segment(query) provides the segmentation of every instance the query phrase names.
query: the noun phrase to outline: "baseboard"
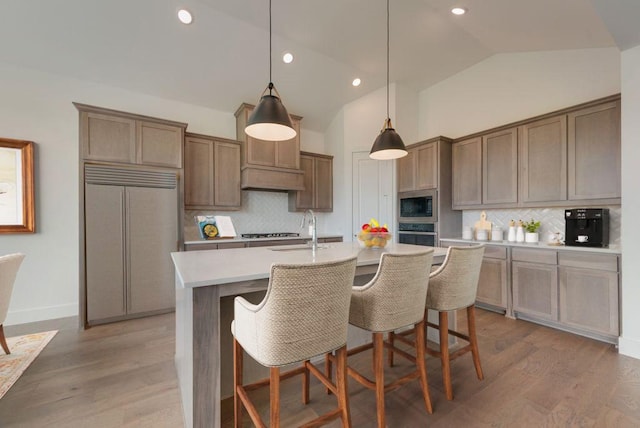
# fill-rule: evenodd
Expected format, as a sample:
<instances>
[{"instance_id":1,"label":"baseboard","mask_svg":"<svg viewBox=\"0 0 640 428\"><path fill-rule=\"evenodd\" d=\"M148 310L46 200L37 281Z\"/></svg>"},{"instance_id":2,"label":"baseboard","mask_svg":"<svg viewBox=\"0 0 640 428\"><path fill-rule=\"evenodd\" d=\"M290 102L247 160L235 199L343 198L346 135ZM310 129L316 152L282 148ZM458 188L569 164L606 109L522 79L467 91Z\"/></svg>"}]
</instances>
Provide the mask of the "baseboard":
<instances>
[{"instance_id":1,"label":"baseboard","mask_svg":"<svg viewBox=\"0 0 640 428\"><path fill-rule=\"evenodd\" d=\"M635 358L640 360L640 340L627 338L628 337L621 336L619 339L618 349L620 354Z\"/></svg>"},{"instance_id":2,"label":"baseboard","mask_svg":"<svg viewBox=\"0 0 640 428\"><path fill-rule=\"evenodd\" d=\"M71 303L63 305L44 307L13 311L9 311L6 319L3 324L7 326L27 323L74 316L78 316L78 303Z\"/></svg>"}]
</instances>

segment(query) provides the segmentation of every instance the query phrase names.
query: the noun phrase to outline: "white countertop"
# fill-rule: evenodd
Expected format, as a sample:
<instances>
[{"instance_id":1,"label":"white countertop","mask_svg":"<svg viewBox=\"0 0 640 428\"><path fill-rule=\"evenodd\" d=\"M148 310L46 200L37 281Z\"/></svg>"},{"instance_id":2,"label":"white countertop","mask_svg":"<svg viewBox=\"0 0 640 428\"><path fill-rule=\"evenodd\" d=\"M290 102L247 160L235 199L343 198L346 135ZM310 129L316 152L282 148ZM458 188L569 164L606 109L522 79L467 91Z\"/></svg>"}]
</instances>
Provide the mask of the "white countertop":
<instances>
[{"instance_id":1,"label":"white countertop","mask_svg":"<svg viewBox=\"0 0 640 428\"><path fill-rule=\"evenodd\" d=\"M218 250L178 252L170 253L176 269L176 274L183 286L189 288L269 278L270 268L273 263L307 263L322 262L342 259L358 255L357 266L373 265L378 264L382 253L410 253L421 252L430 247L402 244L389 243L384 249L373 249L361 248L357 242L348 242L344 243L330 243L320 244L320 248L313 254L310 248L305 245L298 245L228 249ZM434 256L440 263L446 254L446 248L435 248Z\"/></svg>"},{"instance_id":2,"label":"white countertop","mask_svg":"<svg viewBox=\"0 0 640 428\"><path fill-rule=\"evenodd\" d=\"M206 240L202 239L189 241L185 241L184 244L190 245L218 243L241 242L263 241L280 240L311 240L311 236L306 236L290 237L280 237L258 238L241 238L243 237L229 238L214 239ZM333 238L343 238L343 235L329 234L318 234L318 239Z\"/></svg>"},{"instance_id":3,"label":"white countertop","mask_svg":"<svg viewBox=\"0 0 640 428\"><path fill-rule=\"evenodd\" d=\"M621 248L616 246L611 246L606 248L596 247L583 247L559 245L552 245L544 242L534 243L520 243L505 241L485 241L471 240L459 238L441 238L440 241L454 242L459 243L470 243L516 247L531 249L558 250L559 251L573 251L599 253L610 254L621 254Z\"/></svg>"}]
</instances>

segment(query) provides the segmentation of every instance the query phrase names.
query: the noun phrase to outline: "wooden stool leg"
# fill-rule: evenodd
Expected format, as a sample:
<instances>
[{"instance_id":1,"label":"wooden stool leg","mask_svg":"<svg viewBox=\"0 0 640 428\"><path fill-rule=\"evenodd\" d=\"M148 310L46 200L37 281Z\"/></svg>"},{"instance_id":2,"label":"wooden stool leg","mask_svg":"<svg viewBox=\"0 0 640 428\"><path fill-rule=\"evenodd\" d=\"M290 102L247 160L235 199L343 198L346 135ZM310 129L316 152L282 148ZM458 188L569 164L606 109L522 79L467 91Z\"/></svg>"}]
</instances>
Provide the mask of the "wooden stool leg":
<instances>
[{"instance_id":1,"label":"wooden stool leg","mask_svg":"<svg viewBox=\"0 0 640 428\"><path fill-rule=\"evenodd\" d=\"M243 351L240 345L234 337L233 342L234 370L234 428L240 428L242 425L242 403L238 395L238 386L241 386L243 381Z\"/></svg>"},{"instance_id":2,"label":"wooden stool leg","mask_svg":"<svg viewBox=\"0 0 640 428\"><path fill-rule=\"evenodd\" d=\"M302 363L304 368L303 374L302 389L302 403L306 405L309 401L309 370L307 364L309 363L309 359Z\"/></svg>"},{"instance_id":3,"label":"wooden stool leg","mask_svg":"<svg viewBox=\"0 0 640 428\"><path fill-rule=\"evenodd\" d=\"M470 341L473 360L477 375L478 379L482 380L484 378L483 373L481 366L479 354L479 350L477 340L476 330L475 313L475 309L474 305L467 307L468 332Z\"/></svg>"},{"instance_id":4,"label":"wooden stool leg","mask_svg":"<svg viewBox=\"0 0 640 428\"><path fill-rule=\"evenodd\" d=\"M341 414L343 427L350 428L351 426L351 420L348 396L348 387L347 364L347 350L346 345L337 350L337 355L336 384L338 395L338 403L339 407L342 411Z\"/></svg>"},{"instance_id":5,"label":"wooden stool leg","mask_svg":"<svg viewBox=\"0 0 640 428\"><path fill-rule=\"evenodd\" d=\"M383 333L373 333L374 349L374 356L373 361L376 391L376 402L377 412L378 428L385 428L385 407L384 392L385 388L384 377L383 350L384 352Z\"/></svg>"},{"instance_id":6,"label":"wooden stool leg","mask_svg":"<svg viewBox=\"0 0 640 428\"><path fill-rule=\"evenodd\" d=\"M330 380L332 379L332 362L330 356L330 354L326 354L325 357L325 373L326 377ZM326 388L327 395L331 395L331 390L328 388Z\"/></svg>"},{"instance_id":7,"label":"wooden stool leg","mask_svg":"<svg viewBox=\"0 0 640 428\"><path fill-rule=\"evenodd\" d=\"M392 331L388 333L388 342L389 342L391 346L388 350L388 366L391 367L394 365L394 357L393 348L395 341L395 333Z\"/></svg>"},{"instance_id":8,"label":"wooden stool leg","mask_svg":"<svg viewBox=\"0 0 640 428\"><path fill-rule=\"evenodd\" d=\"M1 325L0 323L0 344L2 347L5 353L8 355L10 354L10 351L6 341L2 323Z\"/></svg>"},{"instance_id":9,"label":"wooden stool leg","mask_svg":"<svg viewBox=\"0 0 640 428\"><path fill-rule=\"evenodd\" d=\"M453 396L450 371L450 359L448 343L448 313L442 310L439 314L439 333L442 374L445 393L447 400L453 400Z\"/></svg>"},{"instance_id":10,"label":"wooden stool leg","mask_svg":"<svg viewBox=\"0 0 640 428\"><path fill-rule=\"evenodd\" d=\"M275 428L280 426L280 371L278 367L271 367L270 370L270 426Z\"/></svg>"},{"instance_id":11,"label":"wooden stool leg","mask_svg":"<svg viewBox=\"0 0 640 428\"><path fill-rule=\"evenodd\" d=\"M433 411L432 404L428 387L427 373L425 359L425 321L423 320L415 325L416 333L415 332L416 341L416 363L420 376L420 381L426 408L428 413L432 415Z\"/></svg>"}]
</instances>

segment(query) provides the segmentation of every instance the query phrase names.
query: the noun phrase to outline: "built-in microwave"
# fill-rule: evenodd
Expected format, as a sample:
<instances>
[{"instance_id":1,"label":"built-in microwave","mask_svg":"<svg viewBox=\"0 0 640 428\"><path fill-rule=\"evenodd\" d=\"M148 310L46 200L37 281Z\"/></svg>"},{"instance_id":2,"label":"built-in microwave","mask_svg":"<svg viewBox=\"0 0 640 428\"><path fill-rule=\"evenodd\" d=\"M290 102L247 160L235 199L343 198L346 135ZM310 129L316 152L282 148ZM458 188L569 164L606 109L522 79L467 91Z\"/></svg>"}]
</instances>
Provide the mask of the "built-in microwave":
<instances>
[{"instance_id":1,"label":"built-in microwave","mask_svg":"<svg viewBox=\"0 0 640 428\"><path fill-rule=\"evenodd\" d=\"M437 220L437 204L436 189L423 190L398 193L398 219L399 223L435 223Z\"/></svg>"}]
</instances>

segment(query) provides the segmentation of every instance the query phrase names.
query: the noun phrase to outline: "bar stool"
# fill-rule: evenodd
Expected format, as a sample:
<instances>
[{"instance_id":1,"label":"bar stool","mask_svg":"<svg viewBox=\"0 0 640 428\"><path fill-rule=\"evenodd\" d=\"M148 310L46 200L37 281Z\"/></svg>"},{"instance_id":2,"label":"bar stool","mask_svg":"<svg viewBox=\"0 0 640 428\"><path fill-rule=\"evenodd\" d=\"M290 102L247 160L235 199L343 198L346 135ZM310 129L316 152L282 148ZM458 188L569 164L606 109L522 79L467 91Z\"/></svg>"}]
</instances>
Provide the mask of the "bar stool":
<instances>
[{"instance_id":1,"label":"bar stool","mask_svg":"<svg viewBox=\"0 0 640 428\"><path fill-rule=\"evenodd\" d=\"M246 392L266 385L270 386L270 427L278 427L280 423L280 381L297 374L303 374L303 386L302 403L307 404L309 400L309 373L313 374L338 398L338 408L310 422L304 426L317 426L338 418L342 419L343 426L351 427L347 390L346 361L346 346L350 296L355 273L356 261L355 257L337 261L308 264L274 264L271 268L266 297L256 306L241 297L236 297L234 303L234 321L231 328L234 338L234 427L242 427L242 407L246 408L255 426L261 427L265 426L256 408L249 398ZM243 349L258 363L271 369L269 378L249 385L243 385ZM336 350L337 360L337 374L335 385L309 361L312 357L328 353ZM279 367L302 361L301 367L282 373Z\"/></svg>"},{"instance_id":2,"label":"bar stool","mask_svg":"<svg viewBox=\"0 0 640 428\"><path fill-rule=\"evenodd\" d=\"M425 361L424 324L424 307L433 255L433 249L418 253L408 254L383 254L376 274L372 280L363 286L354 286L352 290L349 323L358 327L372 332L373 343L349 350L347 355L353 355L373 348L373 364L374 380L369 379L349 366L347 370L349 375L364 386L375 391L376 395L377 417L379 427L385 427L384 394L393 390L408 382L419 378L426 410L430 415L433 411L428 387ZM385 346L416 364L416 370L385 385L383 355ZM394 347L383 339L383 333L412 325L416 330L416 356ZM326 366L327 373L331 374L331 362L333 358L329 357Z\"/></svg>"},{"instance_id":3,"label":"bar stool","mask_svg":"<svg viewBox=\"0 0 640 428\"><path fill-rule=\"evenodd\" d=\"M475 315L475 304L478 282L484 251L484 245L468 247L449 247L443 264L430 275L430 282L426 302L425 321L429 310L436 310L439 314L439 321L437 325L427 321L427 326L437 328L439 332L440 347L438 352L427 348L426 353L441 358L443 382L447 400L453 400L453 392L451 382L450 361L466 353L471 351L477 376L480 381L484 378L481 366L476 334ZM448 312L466 308L468 333L467 335L448 329ZM468 344L452 353L449 352L448 339L449 333L468 342Z\"/></svg>"},{"instance_id":4,"label":"bar stool","mask_svg":"<svg viewBox=\"0 0 640 428\"><path fill-rule=\"evenodd\" d=\"M0 257L0 345L6 354L10 355L10 350L6 341L4 333L3 324L6 318L15 279L17 275L20 266L25 256L24 254L18 253Z\"/></svg>"}]
</instances>

